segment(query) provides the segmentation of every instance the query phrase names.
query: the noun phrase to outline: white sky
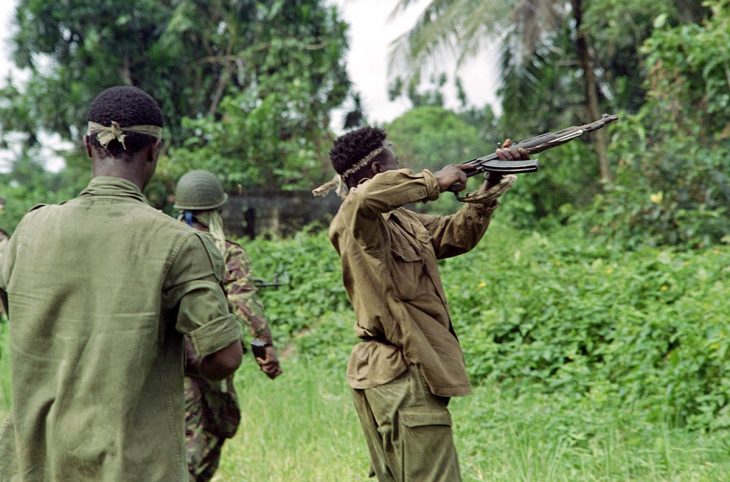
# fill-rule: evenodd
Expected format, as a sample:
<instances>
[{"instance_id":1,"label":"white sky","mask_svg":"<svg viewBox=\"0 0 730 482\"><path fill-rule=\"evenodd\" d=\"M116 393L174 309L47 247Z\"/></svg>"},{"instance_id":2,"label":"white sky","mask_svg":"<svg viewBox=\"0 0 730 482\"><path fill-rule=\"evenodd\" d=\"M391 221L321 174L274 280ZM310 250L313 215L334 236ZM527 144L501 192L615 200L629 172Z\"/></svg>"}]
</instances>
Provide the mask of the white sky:
<instances>
[{"instance_id":1,"label":"white sky","mask_svg":"<svg viewBox=\"0 0 730 482\"><path fill-rule=\"evenodd\" d=\"M343 17L350 25L349 33L350 47L347 60L348 71L356 89L361 93L365 112L371 122L387 122L401 114L411 106L405 97L392 102L388 100L388 56L391 43L414 25L418 17L429 2L425 0L417 0L409 8L391 20L391 14L397 2L396 0L328 0L339 6ZM471 103L477 105L491 104L496 108L495 92L498 84L498 66L495 54L487 52L479 55L461 67L459 72L464 88ZM453 59L438 59L439 67L447 71L452 82L456 65ZM453 83L445 90L446 106L456 107L458 103Z\"/></svg>"},{"instance_id":2,"label":"white sky","mask_svg":"<svg viewBox=\"0 0 730 482\"><path fill-rule=\"evenodd\" d=\"M10 30L11 23L16 0L2 0L0 3L0 39L1 43L0 54L0 77L5 78L11 67L11 64L9 58L9 50L8 41L11 33Z\"/></svg>"},{"instance_id":3,"label":"white sky","mask_svg":"<svg viewBox=\"0 0 730 482\"><path fill-rule=\"evenodd\" d=\"M350 24L349 35L350 47L347 59L348 71L356 89L361 95L365 112L370 122L382 123L390 121L410 108L408 99L401 98L391 102L388 98L388 56L390 44L400 35L411 28L429 0L418 0L404 12L391 19L391 14L398 0L326 0L339 6L343 18ZM494 93L497 86L498 65L494 54L486 51L464 65L458 71L470 102L476 105L492 104L493 108L497 109ZM4 80L11 71L15 79L22 78L22 74L14 70L10 57L10 37L12 30L13 13L17 0L0 0L0 80ZM438 59L439 68L446 71L453 83L455 68L454 59ZM449 83L444 93L447 106L454 107L458 105L453 84ZM333 129L340 131L345 109L333 113ZM7 156L0 150L0 169Z\"/></svg>"}]
</instances>

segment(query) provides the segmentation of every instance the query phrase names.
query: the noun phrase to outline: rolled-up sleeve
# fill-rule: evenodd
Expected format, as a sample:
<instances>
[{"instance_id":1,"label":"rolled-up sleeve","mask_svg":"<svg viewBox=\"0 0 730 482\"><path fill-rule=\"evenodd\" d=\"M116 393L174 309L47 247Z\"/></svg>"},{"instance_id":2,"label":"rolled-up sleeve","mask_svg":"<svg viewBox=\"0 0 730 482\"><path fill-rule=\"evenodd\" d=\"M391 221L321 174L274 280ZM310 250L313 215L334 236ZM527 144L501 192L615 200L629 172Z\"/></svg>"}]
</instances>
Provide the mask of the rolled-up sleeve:
<instances>
[{"instance_id":1,"label":"rolled-up sleeve","mask_svg":"<svg viewBox=\"0 0 730 482\"><path fill-rule=\"evenodd\" d=\"M197 355L203 357L220 350L234 342L241 340L242 335L240 325L235 316L230 313L227 299L221 284L223 273L223 262L220 254L214 246L196 233L190 233L182 243L171 266L164 291L164 303L167 309L176 310L175 330L188 336Z\"/></svg>"},{"instance_id":2,"label":"rolled-up sleeve","mask_svg":"<svg viewBox=\"0 0 730 482\"><path fill-rule=\"evenodd\" d=\"M477 203L469 203L461 208L458 212L447 216L440 216L417 213L415 215L431 234L432 242L437 258L441 259L459 255L469 251L477 245L487 230L497 205L487 206Z\"/></svg>"}]
</instances>

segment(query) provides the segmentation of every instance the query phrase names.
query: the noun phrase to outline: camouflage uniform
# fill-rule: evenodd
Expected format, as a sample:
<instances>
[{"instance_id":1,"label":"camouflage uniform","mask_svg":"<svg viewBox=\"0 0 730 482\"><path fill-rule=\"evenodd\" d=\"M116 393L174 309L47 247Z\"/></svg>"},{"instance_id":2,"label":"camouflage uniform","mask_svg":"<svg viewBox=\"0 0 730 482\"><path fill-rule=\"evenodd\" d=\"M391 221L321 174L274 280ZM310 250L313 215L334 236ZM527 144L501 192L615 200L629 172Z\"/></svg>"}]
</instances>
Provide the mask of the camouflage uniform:
<instances>
[{"instance_id":1,"label":"camouflage uniform","mask_svg":"<svg viewBox=\"0 0 730 482\"><path fill-rule=\"evenodd\" d=\"M224 258L226 265L226 272L224 284L232 312L238 316L245 324L253 337L262 340L268 345L273 344L272 334L264 314L263 306L257 294L251 278L250 265L250 259L243 247L227 240Z\"/></svg>"},{"instance_id":2,"label":"camouflage uniform","mask_svg":"<svg viewBox=\"0 0 730 482\"><path fill-rule=\"evenodd\" d=\"M240 411L232 377L221 382L212 382L198 378L186 377L185 384L187 457L190 481L205 482L210 480L219 464L222 446L226 438L230 438L235 434L240 421ZM231 310L248 328L252 336L272 345L272 335L263 311L263 306L258 297L250 276L250 261L246 252L240 245L227 241L224 257L226 268L224 282ZM196 223L195 228L205 229Z\"/></svg>"}]
</instances>

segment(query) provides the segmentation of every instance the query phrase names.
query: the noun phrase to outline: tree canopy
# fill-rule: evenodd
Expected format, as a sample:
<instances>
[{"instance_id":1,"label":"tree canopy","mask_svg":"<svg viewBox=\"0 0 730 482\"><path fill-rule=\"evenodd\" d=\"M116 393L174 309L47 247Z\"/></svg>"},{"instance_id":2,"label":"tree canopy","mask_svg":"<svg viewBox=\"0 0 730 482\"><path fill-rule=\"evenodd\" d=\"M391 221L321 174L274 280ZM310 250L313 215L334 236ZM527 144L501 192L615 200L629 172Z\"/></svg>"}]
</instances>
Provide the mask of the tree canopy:
<instances>
[{"instance_id":1,"label":"tree canopy","mask_svg":"<svg viewBox=\"0 0 730 482\"><path fill-rule=\"evenodd\" d=\"M541 155L543 170L521 178L506 209L518 225L580 222L592 235L625 238L633 242L708 244L726 239L730 185L727 175L730 159L728 59L728 3L723 0L636 0L506 1L432 0L416 25L397 45L413 68L392 85L391 96L407 95L414 108L386 126L402 160L431 169L480 155L508 137L516 140L586 121L598 112L619 113L621 121L605 132L605 157L593 142L575 142ZM20 0L16 10L12 49L16 63L30 73L27 83L9 79L0 88L0 143L16 158L9 171L0 175L0 195L7 199L4 217L9 228L32 203L67 198L89 179L87 161L79 147L88 102L103 88L124 83L140 86L159 100L167 118L167 150L148 196L156 206L166 205L176 179L188 169L207 168L221 177L229 190L263 187L282 190L311 188L331 173L327 157L332 138L330 112L350 98L356 110L347 116L347 129L365 121L359 94L353 91L345 67L347 27L336 9L322 0L203 2L194 0L66 1ZM456 111L444 108L444 72L431 73L427 90L422 89L422 61L455 49L461 59L479 52L481 44L498 41L502 47L498 112L465 102ZM68 144L59 144L66 168L57 173L45 172L41 140L51 136ZM412 0L399 0L399 7L406 8Z\"/></svg>"},{"instance_id":2,"label":"tree canopy","mask_svg":"<svg viewBox=\"0 0 730 482\"><path fill-rule=\"evenodd\" d=\"M350 82L345 67L347 25L340 18L337 9L321 0L204 2L192 0L135 0L126 2L78 0L55 2L20 0L16 9L12 51L17 66L29 70L29 80L22 84L9 79L3 88L3 100L0 104L0 134L4 143L20 144L23 157L39 158L39 138L53 134L75 146L69 151L58 153L65 159L72 178L88 178L88 167L78 146L85 130L86 107L98 92L113 85L130 84L148 91L160 104L166 119L168 156L163 157L157 182L152 188L152 200L163 205L173 182L187 169L204 168L219 174L228 187L273 186L285 189L304 185L306 178L323 178L322 159L326 159L329 137L330 111L341 104L350 92ZM69 193L84 183L67 180Z\"/></svg>"}]
</instances>

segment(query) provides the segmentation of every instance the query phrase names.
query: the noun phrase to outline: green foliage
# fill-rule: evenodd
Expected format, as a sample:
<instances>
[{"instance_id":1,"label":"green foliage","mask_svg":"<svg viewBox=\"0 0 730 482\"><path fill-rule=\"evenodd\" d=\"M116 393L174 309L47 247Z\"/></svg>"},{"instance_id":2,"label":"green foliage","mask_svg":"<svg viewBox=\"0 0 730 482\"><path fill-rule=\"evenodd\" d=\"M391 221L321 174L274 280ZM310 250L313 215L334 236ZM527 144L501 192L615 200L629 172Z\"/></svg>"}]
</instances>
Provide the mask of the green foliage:
<instances>
[{"instance_id":1,"label":"green foliage","mask_svg":"<svg viewBox=\"0 0 730 482\"><path fill-rule=\"evenodd\" d=\"M344 101L351 89L345 66L347 25L340 19L337 9L321 0L208 2L189 0L136 0L128 2L77 0L62 2L22 0L17 5L13 43L16 65L30 71L30 78L21 88L9 78L0 91L0 147L17 151L19 157L38 159L39 139L50 134L79 146L84 132L87 106L104 87L128 83L143 88L159 101L166 118L168 154L162 156L157 176L148 190L151 203L167 209L175 180L189 169L208 169L221 177L227 188L261 186L285 189L311 187L328 175L329 112ZM5 190L7 204L23 211L36 202L52 202L65 198L71 190L45 189L57 179L88 179L88 162L79 147L58 154L71 169L58 175L39 172L37 176L55 179ZM19 216L13 211L5 227L12 229Z\"/></svg>"},{"instance_id":2,"label":"green foliage","mask_svg":"<svg viewBox=\"0 0 730 482\"><path fill-rule=\"evenodd\" d=\"M547 237L508 229L497 222L490 229L486 239L471 253L442 262L441 274L473 382L497 384L517 394L535 391L558 394L571 402L613 406L627 404L645 413L647 420L714 430L730 428L730 376L726 369L730 361L730 328L727 324L730 296L726 280L730 274L730 247L715 247L696 252L645 247L635 252L623 252L617 244L594 244L574 228L561 228ZM294 240L247 243L257 276L271 277L271 273L283 269L292 275L292 289L261 290L274 332L288 341L301 340L305 352L333 354L331 360L347 354L347 348L338 345L352 322L350 314L336 316L337 322L317 323L325 314L347 312L347 302L341 286L338 258L323 234L300 235Z\"/></svg>"},{"instance_id":3,"label":"green foliage","mask_svg":"<svg viewBox=\"0 0 730 482\"><path fill-rule=\"evenodd\" d=\"M728 248L713 248L697 253L646 248L638 252L625 253L610 245L598 245L584 241L574 229L558 231L549 238L534 233L507 252L496 249L507 241L498 238L484 243L472 254L445 262L442 272L453 312L471 371L477 379L485 378L516 387L533 381L548 390L598 399L614 398L646 408L656 419L714 428L727 427L730 422L729 378L725 370L730 358L727 348L730 335L726 321L730 305L726 283L730 256Z\"/></svg>"},{"instance_id":4,"label":"green foliage","mask_svg":"<svg viewBox=\"0 0 730 482\"><path fill-rule=\"evenodd\" d=\"M163 84L175 88L169 95L178 97L165 110L168 118L173 117L180 105L191 100L181 88L187 78L184 65L174 66L179 60L159 44L170 8L162 2L143 0L121 3L110 0L97 1L79 0L68 2L48 2L37 0L20 0L15 10L14 57L17 67L30 69L31 77L22 90L20 101L25 102L32 114L33 126L27 126L28 131L37 134L41 130L60 134L63 139L78 141L89 101L103 88L120 84L135 84L155 94L161 94Z\"/></svg>"},{"instance_id":5,"label":"green foliage","mask_svg":"<svg viewBox=\"0 0 730 482\"><path fill-rule=\"evenodd\" d=\"M218 174L229 187L254 185L287 189L306 188L326 177L330 111L346 99L350 86L344 63L346 25L340 20L336 9L324 6L320 0L285 2L281 1L258 5L256 11L257 22L251 24L241 48L230 62L229 67L240 69L238 75L246 79L238 89L230 91L222 100L216 111L205 116L190 116L182 120L186 138L171 153L164 168L174 179L191 168L203 168Z\"/></svg>"},{"instance_id":6,"label":"green foliage","mask_svg":"<svg viewBox=\"0 0 730 482\"><path fill-rule=\"evenodd\" d=\"M524 177L513 193L512 216L518 226L534 228L575 219L604 238L620 239L631 247L643 243L703 245L719 242L727 232L730 181L727 176L730 142L727 117L730 87L728 80L728 5L721 0L697 2L663 0L559 2L552 0L529 1L529 8L519 2L431 0L413 29L399 40L396 58L407 58L411 67L422 67L427 59L441 58L455 45L462 58L475 54L483 41L499 41L502 51L499 130L515 140L588 121L586 112L592 111L586 92L597 91L600 110L622 113L620 125L606 131L614 138L601 162L615 174L615 184L599 181L598 158L592 150L604 152L602 144L573 145L542 155L544 171ZM592 63L597 85L582 70ZM402 0L398 8L406 8L411 2ZM583 38L591 49L580 48ZM662 198L661 204L649 200Z\"/></svg>"},{"instance_id":7,"label":"green foliage","mask_svg":"<svg viewBox=\"0 0 730 482\"><path fill-rule=\"evenodd\" d=\"M285 93L295 70L309 86L314 110L328 109L340 103L348 91L349 84L341 58L345 51L344 26L333 7L327 7L319 0L278 1L263 3L249 0L218 2L136 0L127 2L78 0L63 3L34 0L21 0L16 9L16 31L14 35L14 55L17 66L31 69L32 75L22 97L33 113L34 129L59 133L64 139L77 140L88 103L102 89L113 85L130 84L143 88L160 101L175 144L183 142L182 118L215 114L219 102L227 93L236 93L256 85L262 90L261 99L274 90Z\"/></svg>"},{"instance_id":8,"label":"green foliage","mask_svg":"<svg viewBox=\"0 0 730 482\"><path fill-rule=\"evenodd\" d=\"M495 149L493 143L487 146L480 135L479 129L471 124L458 113L436 106L425 106L411 109L385 126L388 136L388 140L392 143L401 165L408 168L437 170L448 164L468 161Z\"/></svg>"},{"instance_id":9,"label":"green foliage","mask_svg":"<svg viewBox=\"0 0 730 482\"><path fill-rule=\"evenodd\" d=\"M313 234L303 232L290 239L273 242L260 239L242 242L253 261L255 277L270 279L277 273L290 280L290 286L274 289L261 289L267 315L272 325L276 326L275 335L279 336L284 335L288 339L308 329L327 313L344 310L349 304L342 284L339 259L324 232Z\"/></svg>"},{"instance_id":10,"label":"green foliage","mask_svg":"<svg viewBox=\"0 0 730 482\"><path fill-rule=\"evenodd\" d=\"M75 175L76 171L71 169L56 173L46 171L43 165L32 157L22 156L14 163L10 172L6 173L0 173L0 196L3 200L4 204L0 211L0 228L11 234L24 214L35 205L61 202L75 196L85 185L89 177L88 171L82 174Z\"/></svg>"},{"instance_id":11,"label":"green foliage","mask_svg":"<svg viewBox=\"0 0 730 482\"><path fill-rule=\"evenodd\" d=\"M651 36L657 19L667 25L689 24L699 21L710 13L697 1L649 0L634 0L630 2L623 0L591 0L587 5L585 17L586 28L593 40L595 60L602 69L603 88L615 107L630 112L635 112L644 104L646 93L645 81L647 72L642 65L642 57L636 46L641 45Z\"/></svg>"},{"instance_id":12,"label":"green foliage","mask_svg":"<svg viewBox=\"0 0 730 482\"><path fill-rule=\"evenodd\" d=\"M730 55L726 46L730 43L730 8L726 1L704 2L714 13L704 23L667 27L665 16L657 17L655 31L643 48L649 73L647 101L635 116L625 116L614 131L614 154L618 164L616 184L595 200L593 209L583 214L582 222L601 236L623 239L634 247L643 243L660 244L682 244L701 247L726 240L730 218L730 179L727 174L730 168L730 85L727 74L730 68Z\"/></svg>"}]
</instances>

